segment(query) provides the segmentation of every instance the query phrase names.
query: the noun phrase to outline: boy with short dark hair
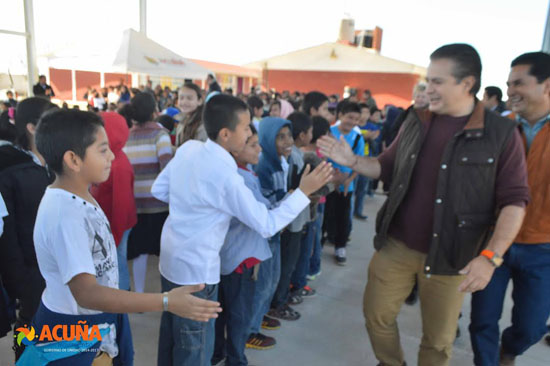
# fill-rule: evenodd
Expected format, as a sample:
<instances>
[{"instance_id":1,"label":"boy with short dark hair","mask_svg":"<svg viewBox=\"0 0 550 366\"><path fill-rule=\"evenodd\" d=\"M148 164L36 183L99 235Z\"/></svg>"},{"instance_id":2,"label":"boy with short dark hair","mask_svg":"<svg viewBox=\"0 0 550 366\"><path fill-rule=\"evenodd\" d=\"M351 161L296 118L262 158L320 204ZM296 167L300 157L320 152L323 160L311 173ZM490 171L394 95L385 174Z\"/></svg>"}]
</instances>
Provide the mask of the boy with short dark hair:
<instances>
[{"instance_id":1,"label":"boy with short dark hair","mask_svg":"<svg viewBox=\"0 0 550 366\"><path fill-rule=\"evenodd\" d=\"M301 243L299 247L294 249L297 254L294 269L291 278L291 287L292 285L291 297L309 298L316 295L316 291L307 285L307 278L309 267L309 261L312 251L314 239L314 232L313 228L315 221L317 205L321 196L316 196L312 201L307 211L303 213L302 222L298 223L293 228L292 224L289 230L294 231L300 230L301 234ZM303 168L305 159L303 149L309 145L313 136L313 126L312 119L307 114L300 112L296 112L291 114L288 118L292 123L294 144L290 159L298 172ZM321 159L314 155L312 159L320 161Z\"/></svg>"},{"instance_id":2,"label":"boy with short dark hair","mask_svg":"<svg viewBox=\"0 0 550 366\"><path fill-rule=\"evenodd\" d=\"M339 170L347 176L336 191L327 196L326 207L326 212L332 212L331 218L327 222L327 229L330 238L334 241L335 249L335 259L337 264L342 265L346 265L346 245L350 232L350 219L351 201L354 189L354 180L358 174L351 169L338 164L334 164L335 168ZM341 124L331 127L331 132L334 137L345 142L351 146L356 155L364 156L364 142L362 136L354 129L357 125L359 121L361 110L358 104L353 102L347 102L341 106L339 115Z\"/></svg>"},{"instance_id":3,"label":"boy with short dark hair","mask_svg":"<svg viewBox=\"0 0 550 366\"><path fill-rule=\"evenodd\" d=\"M361 220L366 220L367 216L363 214L364 197L370 184L370 179L362 175L359 175L356 180L356 186L354 206L354 217L355 217ZM369 156L369 143L371 136L376 137L378 136L379 132L373 132L367 128L367 124L370 117L370 109L366 103L360 103L359 106L361 111L358 125L365 143L364 156Z\"/></svg>"},{"instance_id":4,"label":"boy with short dark hair","mask_svg":"<svg viewBox=\"0 0 550 366\"><path fill-rule=\"evenodd\" d=\"M231 154L242 151L250 134L250 113L247 105L239 99L228 95L219 94L214 96L206 103L203 116L204 125L209 138L205 143L190 140L178 149L176 155L161 173L153 185L152 192L156 198L169 203L171 210L162 232L159 270L160 270L163 291L185 284L207 283L207 287L196 295L208 299L217 298L220 275L220 252L232 218L236 218L266 238L275 234L296 217L309 203L307 196L323 185L331 176L330 165L323 165L311 172L307 168L298 189L273 210L268 210L263 203L258 202L239 174L237 165ZM186 364L200 366L210 365L214 344L214 322L201 323L165 313L162 317L159 339L158 364L163 365L179 365Z\"/></svg>"},{"instance_id":5,"label":"boy with short dark hair","mask_svg":"<svg viewBox=\"0 0 550 366\"><path fill-rule=\"evenodd\" d=\"M311 91L305 95L302 105L302 111L308 115L312 117L316 116L320 116L330 121L332 117L329 111L329 101L328 97L324 94L320 92L316 91Z\"/></svg>"},{"instance_id":6,"label":"boy with short dark hair","mask_svg":"<svg viewBox=\"0 0 550 366\"><path fill-rule=\"evenodd\" d=\"M55 351L64 353L61 358L70 357L72 365L91 365L97 355L107 360L118 357L123 364L132 363L133 350L130 330L126 312L170 311L182 316L204 321L216 317L220 309L218 303L205 301L194 297L191 292L202 290L203 285L178 288L163 294L145 294L118 290L118 274L116 249L107 218L89 191L89 185L104 182L109 176L113 157L101 118L94 113L69 110L54 110L43 115L37 127L35 137L37 148L47 164L56 174L55 182L47 188L38 211L34 232L34 242L39 266L46 283L41 303L33 321L33 326L39 335L43 326L76 326L84 321L90 327L107 323L107 328L102 331L102 341L83 345L76 351L58 350L64 347L62 342L54 342L42 347L28 347L20 360L25 365L37 352L50 353ZM100 348L99 355L91 351Z\"/></svg>"}]
</instances>

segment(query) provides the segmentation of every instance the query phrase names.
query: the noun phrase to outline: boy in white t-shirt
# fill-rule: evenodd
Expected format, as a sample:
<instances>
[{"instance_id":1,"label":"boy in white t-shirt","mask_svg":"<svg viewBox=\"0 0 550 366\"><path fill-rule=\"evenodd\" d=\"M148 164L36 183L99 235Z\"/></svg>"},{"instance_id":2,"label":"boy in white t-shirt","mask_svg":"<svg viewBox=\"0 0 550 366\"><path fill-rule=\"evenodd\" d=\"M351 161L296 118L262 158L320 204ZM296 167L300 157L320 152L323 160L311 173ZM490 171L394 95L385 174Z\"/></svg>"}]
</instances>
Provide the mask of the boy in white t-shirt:
<instances>
[{"instance_id":1,"label":"boy in white t-shirt","mask_svg":"<svg viewBox=\"0 0 550 366\"><path fill-rule=\"evenodd\" d=\"M203 285L179 287L163 294L146 294L118 290L118 273L116 249L108 220L97 203L89 192L89 185L104 182L109 176L113 154L110 150L101 117L93 113L70 110L56 110L42 116L37 128L35 137L37 147L47 164L56 173L56 180L46 191L39 208L35 225L34 240L39 268L46 282L41 305L32 323L39 335L41 326L68 325L77 319L86 320L89 326L94 323L124 326L118 317L108 317L109 313L119 313L157 311L169 311L180 316L202 321L217 317L217 313L221 310L217 302L201 300L190 293L203 289ZM129 336L129 328L114 329L113 338L104 338L99 348L113 358L118 355L129 358L124 352L129 342L120 339L124 333ZM70 357L74 365L91 364L95 355L90 352L81 352Z\"/></svg>"}]
</instances>

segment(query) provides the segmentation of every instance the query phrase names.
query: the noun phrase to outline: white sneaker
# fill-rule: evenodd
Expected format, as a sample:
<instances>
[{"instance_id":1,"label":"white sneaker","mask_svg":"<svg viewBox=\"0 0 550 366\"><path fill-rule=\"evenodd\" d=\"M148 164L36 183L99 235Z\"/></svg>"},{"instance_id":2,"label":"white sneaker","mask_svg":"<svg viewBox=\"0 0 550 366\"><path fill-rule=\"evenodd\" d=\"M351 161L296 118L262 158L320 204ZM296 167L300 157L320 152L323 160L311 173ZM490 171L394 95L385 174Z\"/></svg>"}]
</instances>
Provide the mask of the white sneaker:
<instances>
[{"instance_id":1,"label":"white sneaker","mask_svg":"<svg viewBox=\"0 0 550 366\"><path fill-rule=\"evenodd\" d=\"M341 257L346 257L346 248L339 248L335 249L335 255Z\"/></svg>"},{"instance_id":2,"label":"white sneaker","mask_svg":"<svg viewBox=\"0 0 550 366\"><path fill-rule=\"evenodd\" d=\"M335 250L335 259L337 264L340 265L344 266L345 265L347 260L346 257L346 252L345 248L339 248Z\"/></svg>"}]
</instances>

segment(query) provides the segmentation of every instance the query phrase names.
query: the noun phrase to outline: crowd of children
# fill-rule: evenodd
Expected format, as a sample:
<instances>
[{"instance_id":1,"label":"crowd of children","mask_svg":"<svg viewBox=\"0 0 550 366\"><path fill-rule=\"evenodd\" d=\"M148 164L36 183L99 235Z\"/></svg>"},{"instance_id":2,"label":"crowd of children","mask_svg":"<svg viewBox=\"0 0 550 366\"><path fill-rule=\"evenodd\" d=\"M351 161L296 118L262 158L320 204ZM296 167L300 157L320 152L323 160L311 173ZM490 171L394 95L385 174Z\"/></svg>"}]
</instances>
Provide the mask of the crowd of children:
<instances>
[{"instance_id":1,"label":"crowd of children","mask_svg":"<svg viewBox=\"0 0 550 366\"><path fill-rule=\"evenodd\" d=\"M328 134L345 139L358 155L368 151L371 132L365 129L369 115L365 113L365 106L349 99L333 103L321 92L266 94L234 97L214 91L207 96L196 84L186 83L178 89L176 103L162 110L153 92L134 90L132 99L120 104L117 112L86 112L58 108L47 99L33 97L18 103L13 127L2 124L0 140L0 186L3 233L0 239L1 281L9 301L1 301L0 312L8 318L17 299L19 308L14 330L32 324L36 330L56 323L74 325L79 321L103 325L101 345L90 343L78 352L65 352L51 364L87 364L115 358L115 364L130 364L134 353L126 312L162 311L158 357L158 365L209 365L225 360L225 365L246 365L245 348L270 349L277 341L261 332L281 328L280 320L297 321L301 314L292 307L317 294L307 283L321 276L321 247L327 240L335 246L335 262L345 265L345 247L351 231L353 186L363 181L347 167L327 163L316 147L316 140ZM148 255L159 255L162 294L144 294ZM49 350L14 341L18 366L48 359ZM66 347L63 341L47 345L50 349ZM130 283L128 260L132 260L133 283ZM357 195L356 212L361 212L362 198Z\"/></svg>"}]
</instances>

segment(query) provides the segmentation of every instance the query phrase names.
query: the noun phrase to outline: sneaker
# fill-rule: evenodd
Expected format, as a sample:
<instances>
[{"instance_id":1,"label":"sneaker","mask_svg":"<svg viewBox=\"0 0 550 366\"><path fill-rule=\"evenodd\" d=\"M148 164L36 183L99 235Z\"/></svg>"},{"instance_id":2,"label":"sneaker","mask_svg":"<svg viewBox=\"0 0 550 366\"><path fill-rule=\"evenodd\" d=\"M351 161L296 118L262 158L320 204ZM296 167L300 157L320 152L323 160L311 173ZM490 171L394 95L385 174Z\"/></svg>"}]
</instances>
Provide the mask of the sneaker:
<instances>
[{"instance_id":1,"label":"sneaker","mask_svg":"<svg viewBox=\"0 0 550 366\"><path fill-rule=\"evenodd\" d=\"M272 337L269 337L264 335L260 333L255 333L257 334L251 334L248 339L246 343L246 348L250 348L258 350L265 350L273 348L276 344L276 340Z\"/></svg>"},{"instance_id":2,"label":"sneaker","mask_svg":"<svg viewBox=\"0 0 550 366\"><path fill-rule=\"evenodd\" d=\"M367 216L360 214L356 214L358 213L354 214L354 217L360 220L365 221L368 219L368 216Z\"/></svg>"},{"instance_id":3,"label":"sneaker","mask_svg":"<svg viewBox=\"0 0 550 366\"><path fill-rule=\"evenodd\" d=\"M276 318L278 319L292 321L297 320L301 317L300 313L299 313L286 304L285 304L275 309L270 309L270 310L267 315L270 317Z\"/></svg>"},{"instance_id":4,"label":"sneaker","mask_svg":"<svg viewBox=\"0 0 550 366\"><path fill-rule=\"evenodd\" d=\"M213 356L211 360L211 366L220 366L224 364L225 358L226 357Z\"/></svg>"},{"instance_id":5,"label":"sneaker","mask_svg":"<svg viewBox=\"0 0 550 366\"><path fill-rule=\"evenodd\" d=\"M317 273L309 275L306 275L306 279L309 281L313 281L314 280L319 276L321 275L321 271L320 269Z\"/></svg>"},{"instance_id":6,"label":"sneaker","mask_svg":"<svg viewBox=\"0 0 550 366\"><path fill-rule=\"evenodd\" d=\"M274 319L264 315L261 326L263 328L261 329L272 330L276 330L280 328L281 326L280 320Z\"/></svg>"},{"instance_id":7,"label":"sneaker","mask_svg":"<svg viewBox=\"0 0 550 366\"><path fill-rule=\"evenodd\" d=\"M302 288L298 290L294 290L292 293L292 294L296 294L300 296L301 298L305 298L312 297L316 296L316 290L315 290L310 287L306 285Z\"/></svg>"},{"instance_id":8,"label":"sneaker","mask_svg":"<svg viewBox=\"0 0 550 366\"><path fill-rule=\"evenodd\" d=\"M302 303L303 301L302 297L297 293L290 293L288 298L288 302L286 302L290 305L298 305Z\"/></svg>"},{"instance_id":9,"label":"sneaker","mask_svg":"<svg viewBox=\"0 0 550 366\"><path fill-rule=\"evenodd\" d=\"M346 257L346 252L345 248L339 248L335 250L335 259L337 264L340 265L344 266L345 265L347 260Z\"/></svg>"}]
</instances>

